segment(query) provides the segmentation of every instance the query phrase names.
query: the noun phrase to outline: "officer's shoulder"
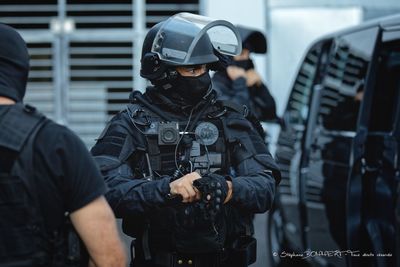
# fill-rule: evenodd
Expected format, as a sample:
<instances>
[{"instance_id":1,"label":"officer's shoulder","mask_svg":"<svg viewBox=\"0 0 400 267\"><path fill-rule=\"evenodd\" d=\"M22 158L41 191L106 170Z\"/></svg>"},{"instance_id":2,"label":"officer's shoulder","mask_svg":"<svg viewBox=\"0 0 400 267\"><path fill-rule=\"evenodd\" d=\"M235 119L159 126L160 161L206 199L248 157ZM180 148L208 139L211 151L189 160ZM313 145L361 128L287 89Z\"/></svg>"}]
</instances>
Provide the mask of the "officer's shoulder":
<instances>
[{"instance_id":1,"label":"officer's shoulder","mask_svg":"<svg viewBox=\"0 0 400 267\"><path fill-rule=\"evenodd\" d=\"M48 141L54 140L58 140L59 138L70 139L79 139L79 137L70 129L68 127L58 123L48 118L46 122L38 134L39 137L44 139Z\"/></svg>"},{"instance_id":2,"label":"officer's shoulder","mask_svg":"<svg viewBox=\"0 0 400 267\"><path fill-rule=\"evenodd\" d=\"M137 118L140 113L142 109L142 107L138 104L129 103L109 120L108 124L121 124L126 126L130 124L132 118Z\"/></svg>"},{"instance_id":3,"label":"officer's shoulder","mask_svg":"<svg viewBox=\"0 0 400 267\"><path fill-rule=\"evenodd\" d=\"M247 106L246 105L242 105L232 101L228 100L218 100L217 99L216 104L221 107L225 110L227 115L243 118L247 118L249 114L249 110Z\"/></svg>"},{"instance_id":4,"label":"officer's shoulder","mask_svg":"<svg viewBox=\"0 0 400 267\"><path fill-rule=\"evenodd\" d=\"M29 121L36 120L36 121L47 118L44 114L37 110L37 108L28 104L21 103L17 103L11 107L12 109L11 113L13 117L17 117L15 121L20 121L21 123L25 123L25 121Z\"/></svg>"},{"instance_id":5,"label":"officer's shoulder","mask_svg":"<svg viewBox=\"0 0 400 267\"><path fill-rule=\"evenodd\" d=\"M131 124L143 125L147 125L149 122L149 118L153 116L151 112L147 108L142 105L138 103L129 103L124 110L121 111L121 116Z\"/></svg>"},{"instance_id":6,"label":"officer's shoulder","mask_svg":"<svg viewBox=\"0 0 400 267\"><path fill-rule=\"evenodd\" d=\"M35 107L28 104L24 104L20 103L20 104L15 105L15 108L19 110L19 116L18 120L22 123L33 120L37 122L43 121L43 124L38 132L38 136L46 135L47 136L54 136L60 133L65 132L72 132L67 128L55 122L42 113Z\"/></svg>"},{"instance_id":7,"label":"officer's shoulder","mask_svg":"<svg viewBox=\"0 0 400 267\"><path fill-rule=\"evenodd\" d=\"M103 139L107 135L114 135L125 138L129 135L133 135L137 137L142 133L138 129L139 126L144 124L147 119L146 115L142 112L143 108L139 104L129 103L126 107L121 110L110 119L103 130L100 135L97 139L99 140Z\"/></svg>"},{"instance_id":8,"label":"officer's shoulder","mask_svg":"<svg viewBox=\"0 0 400 267\"><path fill-rule=\"evenodd\" d=\"M225 115L228 127L236 127L250 129L257 131L259 135L263 138L265 134L262 126L260 122L248 108L246 105L242 105L228 100L216 100L220 101L220 105L226 109L227 111Z\"/></svg>"}]
</instances>

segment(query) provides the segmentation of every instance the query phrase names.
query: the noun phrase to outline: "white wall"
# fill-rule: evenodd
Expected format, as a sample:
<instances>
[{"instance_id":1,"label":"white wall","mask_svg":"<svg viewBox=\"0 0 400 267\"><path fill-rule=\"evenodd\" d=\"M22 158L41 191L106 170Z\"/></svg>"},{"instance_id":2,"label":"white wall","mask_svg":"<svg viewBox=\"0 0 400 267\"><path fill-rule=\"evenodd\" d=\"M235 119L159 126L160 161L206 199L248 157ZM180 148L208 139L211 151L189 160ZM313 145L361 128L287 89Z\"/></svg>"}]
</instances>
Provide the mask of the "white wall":
<instances>
[{"instance_id":1,"label":"white wall","mask_svg":"<svg viewBox=\"0 0 400 267\"><path fill-rule=\"evenodd\" d=\"M265 34L266 32L266 13L267 9L265 0L202 0L203 9L204 15L209 16L213 18L226 20L232 23L250 27L258 29ZM266 81L267 75L267 69L266 71L267 60L265 55L258 55L254 54L252 57L259 72L268 85L270 83Z\"/></svg>"},{"instance_id":2,"label":"white wall","mask_svg":"<svg viewBox=\"0 0 400 267\"><path fill-rule=\"evenodd\" d=\"M299 65L306 51L312 42L321 36L349 26L359 24L362 19L362 9L358 7L336 8L274 8L270 10L268 26L268 30L270 43L269 64L268 63L269 76L271 80L270 87L273 94L277 98L278 114L282 114L284 110L291 87L298 70Z\"/></svg>"},{"instance_id":3,"label":"white wall","mask_svg":"<svg viewBox=\"0 0 400 267\"><path fill-rule=\"evenodd\" d=\"M350 6L337 8L332 6L319 8L311 7L294 7L286 6L282 7L273 2L269 2L265 0L202 0L202 8L204 15L220 19L224 19L236 24L256 28L266 34L268 42L268 56L264 55L252 55L259 72L268 86L277 103L278 114L282 114L286 104L288 95L300 61L309 45L317 38L327 33L353 25L360 23L362 19L362 8Z\"/></svg>"}]
</instances>

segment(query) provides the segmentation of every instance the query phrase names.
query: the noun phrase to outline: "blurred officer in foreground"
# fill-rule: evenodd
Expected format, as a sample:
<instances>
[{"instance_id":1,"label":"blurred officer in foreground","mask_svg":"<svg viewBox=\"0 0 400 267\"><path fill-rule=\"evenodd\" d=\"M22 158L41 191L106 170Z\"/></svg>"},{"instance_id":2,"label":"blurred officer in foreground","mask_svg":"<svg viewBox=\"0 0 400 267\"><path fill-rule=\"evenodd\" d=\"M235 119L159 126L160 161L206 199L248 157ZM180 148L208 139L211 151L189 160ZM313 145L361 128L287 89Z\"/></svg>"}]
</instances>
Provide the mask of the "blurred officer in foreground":
<instances>
[{"instance_id":1,"label":"blurred officer in foreground","mask_svg":"<svg viewBox=\"0 0 400 267\"><path fill-rule=\"evenodd\" d=\"M117 216L123 219L123 231L134 238L135 257L133 263L134 267L149 266L193 266L204 267L227 266L247 266L256 260L256 242L254 238L252 220L254 213L266 211L272 206L276 185L281 176L260 135L260 125L253 118L253 123L246 119L247 109L229 102L217 101L215 93L212 89L209 68L215 69L221 67L222 53L233 55L240 53L241 45L240 38L234 26L226 21L214 21L206 17L185 13L180 13L165 21L157 24L149 31L143 43L141 63L141 76L150 80L154 86L147 88L145 94L135 91L131 94L131 103L111 120L92 149L92 153L100 166L110 190L106 196Z\"/></svg>"},{"instance_id":2,"label":"blurred officer in foreground","mask_svg":"<svg viewBox=\"0 0 400 267\"><path fill-rule=\"evenodd\" d=\"M25 42L15 30L8 26L0 23L0 195L0 267L15 266L21 267L30 266L88 266L90 256L90 266L125 266L125 255L118 234L113 214L103 195L106 190L103 179L94 162L83 143L70 130L51 121L31 107L22 103L25 92L29 66L29 56ZM88 250L81 249L77 232Z\"/></svg>"},{"instance_id":3,"label":"blurred officer in foreground","mask_svg":"<svg viewBox=\"0 0 400 267\"><path fill-rule=\"evenodd\" d=\"M226 70L214 73L212 80L214 88L218 93L218 99L227 99L246 106L251 110L260 121L271 121L278 120L276 113L276 104L267 87L262 81L260 76L255 69L253 62L250 57L251 53L265 54L267 51L267 42L265 36L259 31L240 26L236 26L241 36L243 49L240 55L235 56Z\"/></svg>"}]
</instances>

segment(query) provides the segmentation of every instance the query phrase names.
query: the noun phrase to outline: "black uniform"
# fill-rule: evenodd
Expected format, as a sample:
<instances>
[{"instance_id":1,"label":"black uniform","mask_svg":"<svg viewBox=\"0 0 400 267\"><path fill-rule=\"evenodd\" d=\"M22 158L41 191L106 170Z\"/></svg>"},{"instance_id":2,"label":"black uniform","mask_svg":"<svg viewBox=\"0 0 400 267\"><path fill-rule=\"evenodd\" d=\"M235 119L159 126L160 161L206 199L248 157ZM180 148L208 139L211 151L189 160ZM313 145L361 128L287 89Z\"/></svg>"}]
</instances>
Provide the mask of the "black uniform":
<instances>
[{"instance_id":1,"label":"black uniform","mask_svg":"<svg viewBox=\"0 0 400 267\"><path fill-rule=\"evenodd\" d=\"M246 79L242 77L234 80L231 80L225 71L215 72L212 80L214 89L218 92L218 98L224 100L229 100L239 104L248 106L249 108L260 121L269 121L277 119L275 101L264 83L260 85L254 85L249 88L246 84Z\"/></svg>"},{"instance_id":2,"label":"black uniform","mask_svg":"<svg viewBox=\"0 0 400 267\"><path fill-rule=\"evenodd\" d=\"M86 148L79 138L66 128L47 120L31 128L26 122L36 116L25 110L22 104L6 106L0 106L0 122L2 126L2 131L0 135L0 168L2 177L0 189L2 193L1 202L1 223L0 266L7 266L15 260L20 263L14 266L67 266L67 256L73 257L73 261L78 260L80 251L73 251L78 244L69 242L66 237L76 238L66 214L78 210L105 193L105 186L97 167L90 156ZM23 185L15 182L20 179L9 180L7 173L15 174L16 168L22 168L26 175L21 174L19 178L24 181ZM19 151L11 145L13 140L20 141L24 144ZM82 266L87 265L87 255L82 255L81 262ZM31 252L40 254L38 261L33 261ZM38 248L30 243L33 239L38 241ZM79 266L79 263L70 261L68 266ZM9 127L14 122L21 127ZM33 165L29 166L29 158L33 158ZM32 215L28 212L22 212L26 209L34 211ZM26 133L27 140L19 139ZM13 116L18 116L18 120L12 119ZM16 166L19 161L22 167ZM24 264L32 259L31 263ZM20 203L17 207L15 203Z\"/></svg>"},{"instance_id":3,"label":"black uniform","mask_svg":"<svg viewBox=\"0 0 400 267\"><path fill-rule=\"evenodd\" d=\"M83 143L70 130L47 119L32 107L26 106L21 103L24 96L29 67L29 57L25 43L15 30L0 23L0 96L14 100L18 104L6 105L0 105L0 266L4 267L13 266L80 266L80 259L83 267L88 265L87 258L79 256L79 240L74 231L67 215L79 209L105 193L105 185L95 164Z\"/></svg>"},{"instance_id":4,"label":"black uniform","mask_svg":"<svg viewBox=\"0 0 400 267\"><path fill-rule=\"evenodd\" d=\"M215 101L215 91L195 106L189 105L171 90L148 88L143 96L137 92L133 94L132 103L111 120L92 149L92 153L98 163L110 189L106 196L117 217L123 218L123 228L125 233L136 238L135 246L136 250L135 266L175 266L181 259L181 264L199 264L194 266L245 266L254 259L255 248L251 236L253 232L252 218L254 213L263 212L271 207L277 182L274 177L279 180L280 174L260 135L260 126L249 122L245 117L246 109L236 109L237 106ZM210 173L216 173L231 180L233 185L233 198L212 218L205 216L204 211L198 204L182 204L178 199L170 198L170 189L169 184L172 180L196 169L205 177Z\"/></svg>"},{"instance_id":5,"label":"black uniform","mask_svg":"<svg viewBox=\"0 0 400 267\"><path fill-rule=\"evenodd\" d=\"M218 93L219 99L229 100L248 107L260 121L271 121L275 120L279 121L276 114L276 104L266 85L262 83L259 85L256 84L250 87L246 85L246 79L242 77L233 80L228 76L227 71L223 70L215 73L212 80L214 88ZM236 27L241 37L242 47L246 49L251 53L263 54L267 53L267 40L265 35L256 29L246 27L238 25ZM247 59L243 60L232 60L227 64L236 66L246 71L254 69L254 65L252 59Z\"/></svg>"}]
</instances>

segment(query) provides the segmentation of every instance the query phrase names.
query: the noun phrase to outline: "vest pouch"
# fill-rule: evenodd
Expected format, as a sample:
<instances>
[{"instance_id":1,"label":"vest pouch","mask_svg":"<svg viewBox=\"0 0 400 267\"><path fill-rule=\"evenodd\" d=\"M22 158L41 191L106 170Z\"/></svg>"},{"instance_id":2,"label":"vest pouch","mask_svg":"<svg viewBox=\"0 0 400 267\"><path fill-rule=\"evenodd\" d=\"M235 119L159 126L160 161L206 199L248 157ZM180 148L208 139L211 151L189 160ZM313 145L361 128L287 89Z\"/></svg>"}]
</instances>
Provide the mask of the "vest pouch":
<instances>
[{"instance_id":1,"label":"vest pouch","mask_svg":"<svg viewBox=\"0 0 400 267\"><path fill-rule=\"evenodd\" d=\"M39 259L35 260L32 259L37 253L38 240L37 235L39 231L39 227L30 217L31 213L27 204L29 200L26 193L25 186L20 178L4 173L0 175L0 213L3 219L0 222L0 236L4 242L0 242L0 265L7 262L11 262L16 266L29 266L38 265Z\"/></svg>"},{"instance_id":2,"label":"vest pouch","mask_svg":"<svg viewBox=\"0 0 400 267\"><path fill-rule=\"evenodd\" d=\"M26 240L34 241L34 236L31 230L26 226L21 227L15 227L11 229L5 228L0 229L0 234L3 241L4 242L0 242L0 262L4 263L9 261L15 264L22 259L29 259L35 251L35 246ZM25 266L25 265L22 265L22 262L18 262L19 266ZM26 265L27 267L31 265ZM33 262L30 263L33 264Z\"/></svg>"},{"instance_id":3,"label":"vest pouch","mask_svg":"<svg viewBox=\"0 0 400 267\"><path fill-rule=\"evenodd\" d=\"M198 214L194 216L194 222L191 226L187 226L184 224L179 225L179 222L175 229L175 234L176 248L177 252L186 253L213 253L222 251L224 247L226 237L227 229L226 223L221 216L217 217L214 222L206 221Z\"/></svg>"},{"instance_id":4,"label":"vest pouch","mask_svg":"<svg viewBox=\"0 0 400 267\"><path fill-rule=\"evenodd\" d=\"M212 225L207 229L200 229L202 230L196 229L197 230L191 229L186 229L182 228L178 231L177 231L175 236L176 240L176 250L181 253L207 253L218 252L222 250L224 244L221 239L218 233L213 229Z\"/></svg>"},{"instance_id":5,"label":"vest pouch","mask_svg":"<svg viewBox=\"0 0 400 267\"><path fill-rule=\"evenodd\" d=\"M66 260L67 266L79 266L79 263L81 259L81 243L78 235L73 226L71 220L70 222L69 218L65 224L66 232L67 247L67 251Z\"/></svg>"}]
</instances>

